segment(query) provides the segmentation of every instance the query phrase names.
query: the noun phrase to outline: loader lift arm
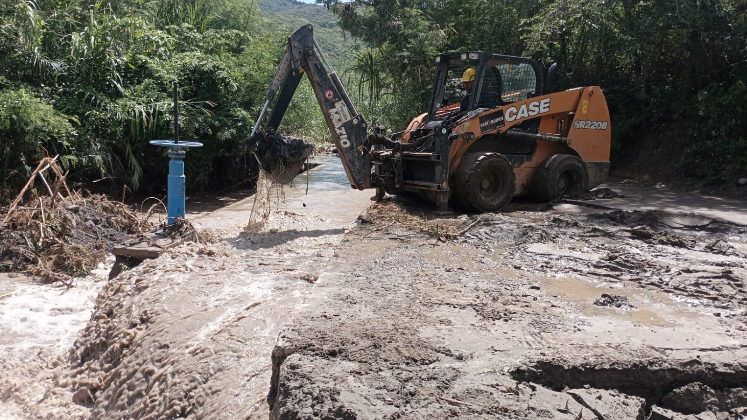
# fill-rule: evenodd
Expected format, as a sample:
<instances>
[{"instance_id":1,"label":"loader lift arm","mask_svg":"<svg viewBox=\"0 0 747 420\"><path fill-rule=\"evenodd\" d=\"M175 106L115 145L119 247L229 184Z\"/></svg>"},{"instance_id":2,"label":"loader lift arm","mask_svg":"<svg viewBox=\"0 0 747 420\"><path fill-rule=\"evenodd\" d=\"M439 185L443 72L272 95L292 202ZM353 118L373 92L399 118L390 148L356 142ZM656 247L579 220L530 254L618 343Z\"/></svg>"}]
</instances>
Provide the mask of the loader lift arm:
<instances>
[{"instance_id":1,"label":"loader lift arm","mask_svg":"<svg viewBox=\"0 0 747 420\"><path fill-rule=\"evenodd\" d=\"M308 77L325 119L352 187L360 190L371 187L370 158L364 144L366 140L367 124L351 101L338 76L331 68L313 35L312 25L305 25L289 36L283 57L266 95L264 104L248 142L263 169L275 175L278 169L273 167L276 163L262 155L266 146L274 141L269 137L274 136L286 112L292 98L304 74ZM282 162L286 165L297 165L307 157L311 150L297 157L294 162ZM294 173L285 174L279 182L288 181L298 173L297 168ZM275 99L274 105L266 122L262 125L265 114Z\"/></svg>"}]
</instances>

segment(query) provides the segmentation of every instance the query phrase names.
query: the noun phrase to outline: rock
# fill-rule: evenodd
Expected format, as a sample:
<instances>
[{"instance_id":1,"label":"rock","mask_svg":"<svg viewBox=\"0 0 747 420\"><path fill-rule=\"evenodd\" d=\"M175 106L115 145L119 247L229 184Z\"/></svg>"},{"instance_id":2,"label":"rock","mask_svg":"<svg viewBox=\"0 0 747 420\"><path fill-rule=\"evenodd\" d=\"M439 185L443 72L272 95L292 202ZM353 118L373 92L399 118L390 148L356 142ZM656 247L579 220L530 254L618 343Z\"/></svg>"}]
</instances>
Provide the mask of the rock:
<instances>
[{"instance_id":1,"label":"rock","mask_svg":"<svg viewBox=\"0 0 747 420\"><path fill-rule=\"evenodd\" d=\"M368 215L359 215L357 219L357 223L362 224L364 224L373 223L373 219Z\"/></svg>"},{"instance_id":2,"label":"rock","mask_svg":"<svg viewBox=\"0 0 747 420\"><path fill-rule=\"evenodd\" d=\"M113 248L112 253L116 257L115 262L110 272L108 277L110 280L116 277L121 273L138 265L145 259L155 259L159 257L163 251L162 249L155 247L151 247L144 243L140 243L133 246L125 247L117 247Z\"/></svg>"},{"instance_id":3,"label":"rock","mask_svg":"<svg viewBox=\"0 0 747 420\"><path fill-rule=\"evenodd\" d=\"M162 249L155 247L150 247L144 244L138 244L134 246L124 247L114 247L111 253L116 256L121 256L136 259L141 261L147 259L155 259L159 257L163 251Z\"/></svg>"},{"instance_id":4,"label":"rock","mask_svg":"<svg viewBox=\"0 0 747 420\"><path fill-rule=\"evenodd\" d=\"M619 308L632 309L637 308L630 303L627 297L622 295L618 295L602 294L601 297L594 302L594 305L599 306L614 307Z\"/></svg>"}]
</instances>

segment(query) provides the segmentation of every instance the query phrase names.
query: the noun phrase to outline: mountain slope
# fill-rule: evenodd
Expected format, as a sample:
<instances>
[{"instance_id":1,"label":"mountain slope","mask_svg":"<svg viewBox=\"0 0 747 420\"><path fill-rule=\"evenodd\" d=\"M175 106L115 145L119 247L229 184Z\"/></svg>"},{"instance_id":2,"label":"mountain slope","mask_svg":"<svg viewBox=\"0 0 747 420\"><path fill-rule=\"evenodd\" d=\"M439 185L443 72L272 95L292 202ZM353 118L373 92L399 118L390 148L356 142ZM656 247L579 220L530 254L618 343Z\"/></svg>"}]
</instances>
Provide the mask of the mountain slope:
<instances>
[{"instance_id":1,"label":"mountain slope","mask_svg":"<svg viewBox=\"0 0 747 420\"><path fill-rule=\"evenodd\" d=\"M345 37L337 24L337 17L323 6L304 3L292 0L258 0L262 16L271 24L277 25L285 28L289 33L306 24L313 24L315 37L334 69L340 74L350 67L352 60L355 44L352 39Z\"/></svg>"}]
</instances>

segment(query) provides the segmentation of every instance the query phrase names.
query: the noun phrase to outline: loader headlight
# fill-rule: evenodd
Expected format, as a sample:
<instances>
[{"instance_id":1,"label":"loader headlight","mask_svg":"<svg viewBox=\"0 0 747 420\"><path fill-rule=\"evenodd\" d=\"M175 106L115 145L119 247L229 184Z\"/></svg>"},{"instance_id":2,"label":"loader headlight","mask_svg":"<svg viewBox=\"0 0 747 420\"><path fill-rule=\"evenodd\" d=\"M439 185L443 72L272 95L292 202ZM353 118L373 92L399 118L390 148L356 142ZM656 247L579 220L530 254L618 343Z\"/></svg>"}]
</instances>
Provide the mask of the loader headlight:
<instances>
[{"instance_id":1,"label":"loader headlight","mask_svg":"<svg viewBox=\"0 0 747 420\"><path fill-rule=\"evenodd\" d=\"M470 59L477 60L478 58L478 54L476 53L470 53L469 56Z\"/></svg>"},{"instance_id":2,"label":"loader headlight","mask_svg":"<svg viewBox=\"0 0 747 420\"><path fill-rule=\"evenodd\" d=\"M467 59L467 54L461 54L461 60L463 61Z\"/></svg>"},{"instance_id":3,"label":"loader headlight","mask_svg":"<svg viewBox=\"0 0 747 420\"><path fill-rule=\"evenodd\" d=\"M435 62L438 63L442 62L441 61L441 57L439 56L438 56L435 58Z\"/></svg>"}]
</instances>

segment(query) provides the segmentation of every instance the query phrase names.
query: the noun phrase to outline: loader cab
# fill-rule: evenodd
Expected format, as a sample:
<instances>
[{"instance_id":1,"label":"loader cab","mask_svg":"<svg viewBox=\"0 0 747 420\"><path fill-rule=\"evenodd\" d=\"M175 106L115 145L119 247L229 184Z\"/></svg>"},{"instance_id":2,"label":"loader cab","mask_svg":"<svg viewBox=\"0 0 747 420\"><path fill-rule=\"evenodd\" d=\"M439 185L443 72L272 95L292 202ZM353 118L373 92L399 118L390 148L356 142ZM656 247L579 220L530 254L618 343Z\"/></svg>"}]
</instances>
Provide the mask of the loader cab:
<instances>
[{"instance_id":1,"label":"loader cab","mask_svg":"<svg viewBox=\"0 0 747 420\"><path fill-rule=\"evenodd\" d=\"M428 120L433 120L445 106L452 110L455 104L459 104L465 94L461 81L461 76L467 68L475 68L476 74L470 97L468 112L477 109L480 104L493 103L498 107L544 94L544 68L536 61L526 58L492 54L478 51L468 52L443 54L435 57L435 64L436 70L431 103L429 109ZM486 96L490 96L490 101L483 100Z\"/></svg>"}]
</instances>

